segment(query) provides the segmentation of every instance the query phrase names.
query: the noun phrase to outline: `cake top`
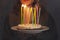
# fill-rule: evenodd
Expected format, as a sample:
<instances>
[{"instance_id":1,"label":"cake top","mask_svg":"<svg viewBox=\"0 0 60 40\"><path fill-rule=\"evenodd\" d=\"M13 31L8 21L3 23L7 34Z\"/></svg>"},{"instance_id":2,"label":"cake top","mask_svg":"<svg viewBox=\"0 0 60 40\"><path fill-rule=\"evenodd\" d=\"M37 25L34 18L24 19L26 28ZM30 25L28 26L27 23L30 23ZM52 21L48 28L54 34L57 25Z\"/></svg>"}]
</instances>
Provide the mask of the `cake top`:
<instances>
[{"instance_id":1,"label":"cake top","mask_svg":"<svg viewBox=\"0 0 60 40\"><path fill-rule=\"evenodd\" d=\"M40 28L42 26L38 24L20 24L17 26L21 29L33 29Z\"/></svg>"}]
</instances>

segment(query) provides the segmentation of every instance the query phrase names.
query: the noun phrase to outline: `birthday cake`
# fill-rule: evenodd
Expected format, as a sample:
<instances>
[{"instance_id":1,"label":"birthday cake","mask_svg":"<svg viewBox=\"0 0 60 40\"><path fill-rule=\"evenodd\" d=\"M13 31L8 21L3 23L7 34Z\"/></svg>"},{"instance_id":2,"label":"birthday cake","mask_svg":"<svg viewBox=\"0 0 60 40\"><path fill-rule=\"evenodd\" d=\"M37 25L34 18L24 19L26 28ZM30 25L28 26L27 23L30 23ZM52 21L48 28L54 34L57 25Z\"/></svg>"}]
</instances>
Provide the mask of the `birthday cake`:
<instances>
[{"instance_id":1,"label":"birthday cake","mask_svg":"<svg viewBox=\"0 0 60 40\"><path fill-rule=\"evenodd\" d=\"M41 25L37 24L19 24L17 28L20 29L36 29L41 28Z\"/></svg>"}]
</instances>

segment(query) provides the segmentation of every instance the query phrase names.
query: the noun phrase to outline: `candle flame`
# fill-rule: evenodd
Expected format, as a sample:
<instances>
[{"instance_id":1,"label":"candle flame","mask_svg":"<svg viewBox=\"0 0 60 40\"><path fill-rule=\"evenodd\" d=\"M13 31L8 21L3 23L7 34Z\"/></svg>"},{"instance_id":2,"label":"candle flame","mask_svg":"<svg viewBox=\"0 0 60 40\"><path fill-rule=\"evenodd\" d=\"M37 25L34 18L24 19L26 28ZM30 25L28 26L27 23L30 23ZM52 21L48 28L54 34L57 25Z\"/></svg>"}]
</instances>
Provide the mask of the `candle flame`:
<instances>
[{"instance_id":1,"label":"candle flame","mask_svg":"<svg viewBox=\"0 0 60 40\"><path fill-rule=\"evenodd\" d=\"M24 4L22 4L22 7L25 7L23 8L28 7Z\"/></svg>"}]
</instances>

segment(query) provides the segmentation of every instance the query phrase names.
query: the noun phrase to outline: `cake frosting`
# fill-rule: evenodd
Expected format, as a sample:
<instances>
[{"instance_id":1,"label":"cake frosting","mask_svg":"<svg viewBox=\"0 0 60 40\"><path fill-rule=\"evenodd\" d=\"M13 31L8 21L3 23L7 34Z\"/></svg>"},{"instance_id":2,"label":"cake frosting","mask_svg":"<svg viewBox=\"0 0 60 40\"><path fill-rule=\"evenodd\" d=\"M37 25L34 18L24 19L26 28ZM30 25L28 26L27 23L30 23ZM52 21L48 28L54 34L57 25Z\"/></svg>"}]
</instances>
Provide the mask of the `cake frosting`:
<instances>
[{"instance_id":1,"label":"cake frosting","mask_svg":"<svg viewBox=\"0 0 60 40\"><path fill-rule=\"evenodd\" d=\"M23 29L36 29L41 27L41 25L37 24L18 24L18 28Z\"/></svg>"}]
</instances>

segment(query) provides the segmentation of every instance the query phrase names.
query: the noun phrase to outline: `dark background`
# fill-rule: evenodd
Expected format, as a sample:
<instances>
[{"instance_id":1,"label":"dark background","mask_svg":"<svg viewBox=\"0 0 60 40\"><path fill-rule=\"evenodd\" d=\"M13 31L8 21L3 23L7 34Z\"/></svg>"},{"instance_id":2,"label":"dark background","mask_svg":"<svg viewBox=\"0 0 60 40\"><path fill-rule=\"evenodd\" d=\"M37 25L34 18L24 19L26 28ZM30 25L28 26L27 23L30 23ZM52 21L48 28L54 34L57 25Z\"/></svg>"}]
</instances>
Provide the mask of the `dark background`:
<instances>
[{"instance_id":1,"label":"dark background","mask_svg":"<svg viewBox=\"0 0 60 40\"><path fill-rule=\"evenodd\" d=\"M60 40L60 0L41 0L40 3L41 1L42 5L44 5L46 9L47 9L50 14L54 19L57 30L56 30L58 35L58 39L56 40ZM5 28L4 24L6 16L7 14L8 16L8 13L12 11L13 6L16 2L16 0L0 0L0 40L2 40L4 32L4 26ZM44 4L47 2L47 5Z\"/></svg>"}]
</instances>

